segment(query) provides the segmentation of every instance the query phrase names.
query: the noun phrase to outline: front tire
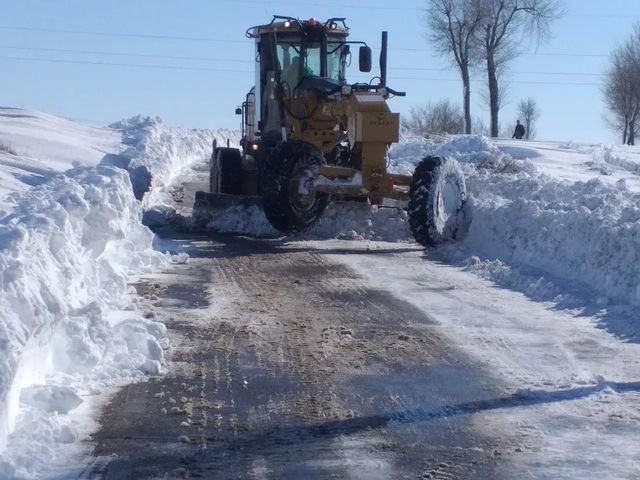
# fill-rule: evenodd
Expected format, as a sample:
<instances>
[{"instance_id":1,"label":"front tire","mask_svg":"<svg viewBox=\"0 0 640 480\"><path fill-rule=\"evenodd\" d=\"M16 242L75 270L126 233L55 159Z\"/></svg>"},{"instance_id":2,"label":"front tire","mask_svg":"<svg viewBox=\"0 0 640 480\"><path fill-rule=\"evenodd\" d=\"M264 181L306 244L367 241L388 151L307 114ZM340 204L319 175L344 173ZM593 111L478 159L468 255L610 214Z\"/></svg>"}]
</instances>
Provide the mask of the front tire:
<instances>
[{"instance_id":1,"label":"front tire","mask_svg":"<svg viewBox=\"0 0 640 480\"><path fill-rule=\"evenodd\" d=\"M468 215L466 187L463 173L458 163L451 157L425 157L415 169L409 193L409 201L408 210L410 227L415 240L423 246L432 247L460 239L466 232L468 227Z\"/></svg>"},{"instance_id":2,"label":"front tire","mask_svg":"<svg viewBox=\"0 0 640 480\"><path fill-rule=\"evenodd\" d=\"M317 223L324 213L330 197L324 193L305 192L304 184L306 179L311 179L314 169L327 163L323 154L316 146L307 142L296 140L279 143L272 151L268 158L264 167L261 184L263 206L266 217L274 228L284 233L297 233L309 230Z\"/></svg>"}]
</instances>

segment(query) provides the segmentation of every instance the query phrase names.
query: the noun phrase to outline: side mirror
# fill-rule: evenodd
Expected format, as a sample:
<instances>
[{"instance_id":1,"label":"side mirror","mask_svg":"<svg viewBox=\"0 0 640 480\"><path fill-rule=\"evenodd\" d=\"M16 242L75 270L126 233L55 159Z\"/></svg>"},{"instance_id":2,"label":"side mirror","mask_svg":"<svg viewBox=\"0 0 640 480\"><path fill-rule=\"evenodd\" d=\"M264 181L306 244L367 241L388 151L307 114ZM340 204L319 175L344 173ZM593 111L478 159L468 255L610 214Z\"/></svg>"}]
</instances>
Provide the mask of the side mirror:
<instances>
[{"instance_id":1,"label":"side mirror","mask_svg":"<svg viewBox=\"0 0 640 480\"><path fill-rule=\"evenodd\" d=\"M242 115L242 109L239 107L235 109L235 114L238 115Z\"/></svg>"},{"instance_id":2,"label":"side mirror","mask_svg":"<svg viewBox=\"0 0 640 480\"><path fill-rule=\"evenodd\" d=\"M361 46L359 49L359 68L360 72L370 72L372 67L372 52L370 47L366 46Z\"/></svg>"}]
</instances>

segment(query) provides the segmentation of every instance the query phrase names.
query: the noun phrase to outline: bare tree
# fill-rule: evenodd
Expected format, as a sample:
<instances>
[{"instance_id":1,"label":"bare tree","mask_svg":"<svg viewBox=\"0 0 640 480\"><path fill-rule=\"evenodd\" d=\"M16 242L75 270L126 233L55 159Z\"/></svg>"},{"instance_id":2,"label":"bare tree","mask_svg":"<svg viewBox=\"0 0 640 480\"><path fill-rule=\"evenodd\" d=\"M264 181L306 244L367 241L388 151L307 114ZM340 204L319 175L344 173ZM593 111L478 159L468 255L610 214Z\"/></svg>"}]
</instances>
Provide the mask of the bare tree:
<instances>
[{"instance_id":1,"label":"bare tree","mask_svg":"<svg viewBox=\"0 0 640 480\"><path fill-rule=\"evenodd\" d=\"M498 90L497 99L494 99L497 105L499 111L508 103L508 98L511 92L511 84L502 70L497 73ZM491 110L491 98L489 89L487 88L482 90L480 95L483 105L485 105L490 112Z\"/></svg>"},{"instance_id":2,"label":"bare tree","mask_svg":"<svg viewBox=\"0 0 640 480\"><path fill-rule=\"evenodd\" d=\"M482 24L484 11L480 0L428 0L427 19L430 42L439 53L451 59L460 72L463 88L464 133L470 134L472 130L471 105L470 69L478 60L478 46L475 35Z\"/></svg>"},{"instance_id":3,"label":"bare tree","mask_svg":"<svg viewBox=\"0 0 640 480\"><path fill-rule=\"evenodd\" d=\"M473 121L473 128L472 133L475 135L480 135L488 137L490 133L488 126L485 121L481 118L480 117L476 117Z\"/></svg>"},{"instance_id":4,"label":"bare tree","mask_svg":"<svg viewBox=\"0 0 640 480\"><path fill-rule=\"evenodd\" d=\"M518 55L517 42L523 34L527 34L539 42L548 38L550 22L560 14L560 10L555 0L482 0L484 15L484 21L478 37L482 47L488 79L489 101L491 120L491 136L498 137L499 129L500 90L498 80L499 74L509 61Z\"/></svg>"},{"instance_id":5,"label":"bare tree","mask_svg":"<svg viewBox=\"0 0 640 480\"><path fill-rule=\"evenodd\" d=\"M463 133L464 123L463 116L459 106L451 104L448 99L444 99L432 104L432 103L416 107L411 107L408 118L403 119L404 126L415 133L422 134L456 134Z\"/></svg>"},{"instance_id":6,"label":"bare tree","mask_svg":"<svg viewBox=\"0 0 640 480\"><path fill-rule=\"evenodd\" d=\"M414 133L418 133L420 134L425 132L426 128L428 112L426 106L420 105L422 106L414 106L410 107L409 114L407 118L404 114L401 118L401 122L404 127Z\"/></svg>"},{"instance_id":7,"label":"bare tree","mask_svg":"<svg viewBox=\"0 0 640 480\"><path fill-rule=\"evenodd\" d=\"M529 97L529 98L521 100L518 105L518 116L523 120L525 129L525 139L528 140L535 138L536 135L535 124L540 114L537 103L533 98Z\"/></svg>"},{"instance_id":8,"label":"bare tree","mask_svg":"<svg viewBox=\"0 0 640 480\"><path fill-rule=\"evenodd\" d=\"M640 112L640 24L636 24L632 33L625 43L619 46L612 52L609 69L605 75L604 86L605 103L613 117L608 118L608 124L617 131L622 133L622 142L627 144L634 145L636 136L639 132L640 126L638 119Z\"/></svg>"}]
</instances>

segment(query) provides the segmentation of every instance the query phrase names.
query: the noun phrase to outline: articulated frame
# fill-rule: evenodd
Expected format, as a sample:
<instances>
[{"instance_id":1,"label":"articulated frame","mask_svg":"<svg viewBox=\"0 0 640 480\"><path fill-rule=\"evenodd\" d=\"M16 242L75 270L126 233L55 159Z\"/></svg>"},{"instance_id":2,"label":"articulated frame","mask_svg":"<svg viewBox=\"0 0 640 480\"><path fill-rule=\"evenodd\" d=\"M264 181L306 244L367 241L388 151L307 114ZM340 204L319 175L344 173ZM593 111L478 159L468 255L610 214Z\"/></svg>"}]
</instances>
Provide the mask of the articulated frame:
<instances>
[{"instance_id":1,"label":"articulated frame","mask_svg":"<svg viewBox=\"0 0 640 480\"><path fill-rule=\"evenodd\" d=\"M336 145L343 139L348 139L352 149L352 155L357 157L353 168L330 165L320 167L318 173L319 177L313 187L315 191L350 197L368 197L372 204L381 205L384 198L403 200L408 199L407 188L411 182L411 176L390 174L387 171L387 151L390 145L399 140L399 114L391 112L386 102L386 94L375 92L353 92L335 101L320 99L316 92L310 91L301 97L288 100L288 117L292 126L291 137L312 143L327 155L331 154ZM357 172L361 172L361 183L357 176ZM323 178L330 181L323 182Z\"/></svg>"}]
</instances>

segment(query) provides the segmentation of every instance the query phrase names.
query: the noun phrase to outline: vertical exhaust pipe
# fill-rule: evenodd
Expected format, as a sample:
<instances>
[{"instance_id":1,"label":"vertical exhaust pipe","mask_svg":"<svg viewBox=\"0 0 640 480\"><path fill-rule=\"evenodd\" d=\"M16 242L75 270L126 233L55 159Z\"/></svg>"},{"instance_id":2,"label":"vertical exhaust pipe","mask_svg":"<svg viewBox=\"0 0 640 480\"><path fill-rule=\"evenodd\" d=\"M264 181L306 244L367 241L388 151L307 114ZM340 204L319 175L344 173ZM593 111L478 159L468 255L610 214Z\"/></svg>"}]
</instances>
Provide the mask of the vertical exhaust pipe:
<instances>
[{"instance_id":1,"label":"vertical exhaust pipe","mask_svg":"<svg viewBox=\"0 0 640 480\"><path fill-rule=\"evenodd\" d=\"M382 35L381 47L380 60L380 70L381 86L385 87L387 83L387 54L388 32L383 30Z\"/></svg>"}]
</instances>

